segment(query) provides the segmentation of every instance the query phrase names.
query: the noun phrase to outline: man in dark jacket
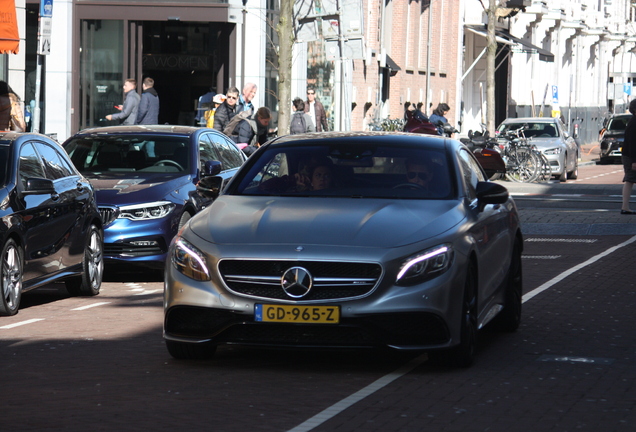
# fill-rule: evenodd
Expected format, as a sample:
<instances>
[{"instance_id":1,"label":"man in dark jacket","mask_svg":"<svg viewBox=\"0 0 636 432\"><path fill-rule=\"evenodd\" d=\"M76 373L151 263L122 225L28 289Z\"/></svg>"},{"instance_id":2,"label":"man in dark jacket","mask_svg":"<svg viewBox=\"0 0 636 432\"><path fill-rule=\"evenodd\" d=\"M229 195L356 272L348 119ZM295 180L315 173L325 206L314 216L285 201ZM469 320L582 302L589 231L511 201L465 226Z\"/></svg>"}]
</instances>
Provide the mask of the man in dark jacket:
<instances>
[{"instance_id":1,"label":"man in dark jacket","mask_svg":"<svg viewBox=\"0 0 636 432\"><path fill-rule=\"evenodd\" d=\"M136 80L130 78L125 80L123 87L124 93L125 95L124 104L116 107L122 112L111 114L105 116L106 120L121 120L123 125L134 125L136 121L138 108L140 100L140 97L136 90Z\"/></svg>"},{"instance_id":2,"label":"man in dark jacket","mask_svg":"<svg viewBox=\"0 0 636 432\"><path fill-rule=\"evenodd\" d=\"M313 123L317 132L328 131L328 126L325 109L321 103L316 99L316 95L314 87L309 87L307 91L307 101L305 102L305 106L304 111L309 114L313 121Z\"/></svg>"},{"instance_id":3,"label":"man in dark jacket","mask_svg":"<svg viewBox=\"0 0 636 432\"><path fill-rule=\"evenodd\" d=\"M239 91L236 87L232 87L227 90L225 100L216 110L214 116L214 123L213 128L218 131L223 132L228 124L237 113L237 104L239 96Z\"/></svg>"},{"instance_id":4,"label":"man in dark jacket","mask_svg":"<svg viewBox=\"0 0 636 432\"><path fill-rule=\"evenodd\" d=\"M148 125L153 124L158 124L159 108L160 104L158 95L154 87L154 79L148 77L143 80L142 85L143 91L137 113L136 124L144 124Z\"/></svg>"}]
</instances>

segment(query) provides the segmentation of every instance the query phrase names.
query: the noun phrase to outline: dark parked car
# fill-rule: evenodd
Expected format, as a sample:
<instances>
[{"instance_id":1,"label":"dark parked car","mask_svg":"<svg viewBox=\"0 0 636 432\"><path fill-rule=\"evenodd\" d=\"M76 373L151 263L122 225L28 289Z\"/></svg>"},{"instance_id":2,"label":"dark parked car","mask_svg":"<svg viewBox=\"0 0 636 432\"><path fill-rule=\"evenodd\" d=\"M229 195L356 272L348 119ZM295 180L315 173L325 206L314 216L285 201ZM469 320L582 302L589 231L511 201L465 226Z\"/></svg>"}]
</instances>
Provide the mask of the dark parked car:
<instances>
[{"instance_id":1,"label":"dark parked car","mask_svg":"<svg viewBox=\"0 0 636 432\"><path fill-rule=\"evenodd\" d=\"M0 227L0 280L2 297L0 303L0 315L12 315L17 314L23 292L65 278L67 289L71 295L95 295L99 293L103 272L103 235L101 219L97 209L93 189L88 180L78 173L62 148L55 142L43 135L0 132Z\"/></svg>"},{"instance_id":2,"label":"dark parked car","mask_svg":"<svg viewBox=\"0 0 636 432\"><path fill-rule=\"evenodd\" d=\"M217 131L205 128L166 125L162 126L116 126L83 130L67 140L63 145L78 170L92 182L96 190L97 201L104 223L105 236L104 245L104 256L107 261L142 265L163 269L169 243L180 228L196 213L207 206L212 200L197 193L196 185L204 176L217 176L224 181L232 177L247 158L229 138Z\"/></svg>"},{"instance_id":3,"label":"dark parked car","mask_svg":"<svg viewBox=\"0 0 636 432\"><path fill-rule=\"evenodd\" d=\"M489 181L470 149L453 139L406 133L325 133L279 137L262 146L246 163L210 207L193 217L172 243L165 274L164 335L169 353L176 358L205 358L212 355L219 344L242 344L259 346L353 348L386 347L405 350L450 350L457 364L470 365L474 355L477 330L495 319L504 330L515 330L520 323L522 283L521 270L522 237L516 206L503 186ZM220 179L205 180L206 189L217 194L221 187Z\"/></svg>"},{"instance_id":4,"label":"dark parked car","mask_svg":"<svg viewBox=\"0 0 636 432\"><path fill-rule=\"evenodd\" d=\"M622 154L622 147L624 140L625 129L629 121L632 117L632 114L628 113L624 114L618 114L611 116L605 127L601 132L600 143L600 163L607 163L613 161L618 161L620 162Z\"/></svg>"}]
</instances>

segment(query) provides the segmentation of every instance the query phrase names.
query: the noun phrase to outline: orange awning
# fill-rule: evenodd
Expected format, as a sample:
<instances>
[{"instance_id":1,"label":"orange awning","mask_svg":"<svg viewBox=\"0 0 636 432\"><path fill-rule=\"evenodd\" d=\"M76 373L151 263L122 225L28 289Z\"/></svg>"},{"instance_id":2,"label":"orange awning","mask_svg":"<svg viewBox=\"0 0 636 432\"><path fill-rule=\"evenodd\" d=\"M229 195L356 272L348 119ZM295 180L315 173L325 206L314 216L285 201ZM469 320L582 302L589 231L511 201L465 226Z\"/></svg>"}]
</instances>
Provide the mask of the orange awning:
<instances>
[{"instance_id":1,"label":"orange awning","mask_svg":"<svg viewBox=\"0 0 636 432\"><path fill-rule=\"evenodd\" d=\"M10 53L17 54L19 50L19 37L15 4L14 0L0 0L0 54Z\"/></svg>"}]
</instances>

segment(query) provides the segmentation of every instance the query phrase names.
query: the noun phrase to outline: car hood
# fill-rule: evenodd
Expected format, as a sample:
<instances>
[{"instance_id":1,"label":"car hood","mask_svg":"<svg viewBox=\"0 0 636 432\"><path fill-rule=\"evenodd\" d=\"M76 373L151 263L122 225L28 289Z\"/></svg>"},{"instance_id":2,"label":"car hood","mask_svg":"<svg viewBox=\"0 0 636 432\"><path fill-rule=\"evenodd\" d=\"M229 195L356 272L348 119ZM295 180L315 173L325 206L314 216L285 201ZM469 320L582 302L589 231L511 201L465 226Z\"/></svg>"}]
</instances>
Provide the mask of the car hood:
<instances>
[{"instance_id":1,"label":"car hood","mask_svg":"<svg viewBox=\"0 0 636 432\"><path fill-rule=\"evenodd\" d=\"M204 240L219 244L251 244L338 245L358 247L395 247L413 243L445 232L462 221L465 216L457 201L359 199L283 197L250 197L229 195L219 197L209 208L190 221L190 229Z\"/></svg>"},{"instance_id":2,"label":"car hood","mask_svg":"<svg viewBox=\"0 0 636 432\"><path fill-rule=\"evenodd\" d=\"M625 131L624 130L618 131L607 130L603 135L603 139L608 138L624 138Z\"/></svg>"},{"instance_id":3,"label":"car hood","mask_svg":"<svg viewBox=\"0 0 636 432\"><path fill-rule=\"evenodd\" d=\"M123 205L164 200L171 192L188 184L192 184L190 175L167 175L141 177L137 176L124 176L118 175L106 176L102 174L98 176L87 176L96 191L96 197L98 205Z\"/></svg>"},{"instance_id":4,"label":"car hood","mask_svg":"<svg viewBox=\"0 0 636 432\"><path fill-rule=\"evenodd\" d=\"M551 138L532 138L531 143L535 145L539 149L546 149L553 148L566 145L562 139L558 137Z\"/></svg>"}]
</instances>

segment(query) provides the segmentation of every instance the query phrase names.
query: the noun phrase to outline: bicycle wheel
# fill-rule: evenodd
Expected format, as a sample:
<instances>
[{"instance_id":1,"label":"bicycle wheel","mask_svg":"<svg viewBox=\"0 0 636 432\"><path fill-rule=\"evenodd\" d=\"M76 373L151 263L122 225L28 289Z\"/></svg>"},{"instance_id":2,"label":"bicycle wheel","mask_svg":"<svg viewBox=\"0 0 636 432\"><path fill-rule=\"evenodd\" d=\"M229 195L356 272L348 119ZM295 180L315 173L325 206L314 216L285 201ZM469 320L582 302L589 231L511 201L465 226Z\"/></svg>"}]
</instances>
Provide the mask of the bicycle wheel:
<instances>
[{"instance_id":1,"label":"bicycle wheel","mask_svg":"<svg viewBox=\"0 0 636 432\"><path fill-rule=\"evenodd\" d=\"M538 176L540 172L541 163L538 156L530 150L525 148L513 148L508 155L508 163L506 177L508 180L516 182L533 182Z\"/></svg>"},{"instance_id":2,"label":"bicycle wheel","mask_svg":"<svg viewBox=\"0 0 636 432\"><path fill-rule=\"evenodd\" d=\"M547 158L544 154L537 150L534 150L534 152L540 160L540 167L538 175L535 181L544 182L550 180L552 173L552 171L549 160Z\"/></svg>"}]
</instances>

